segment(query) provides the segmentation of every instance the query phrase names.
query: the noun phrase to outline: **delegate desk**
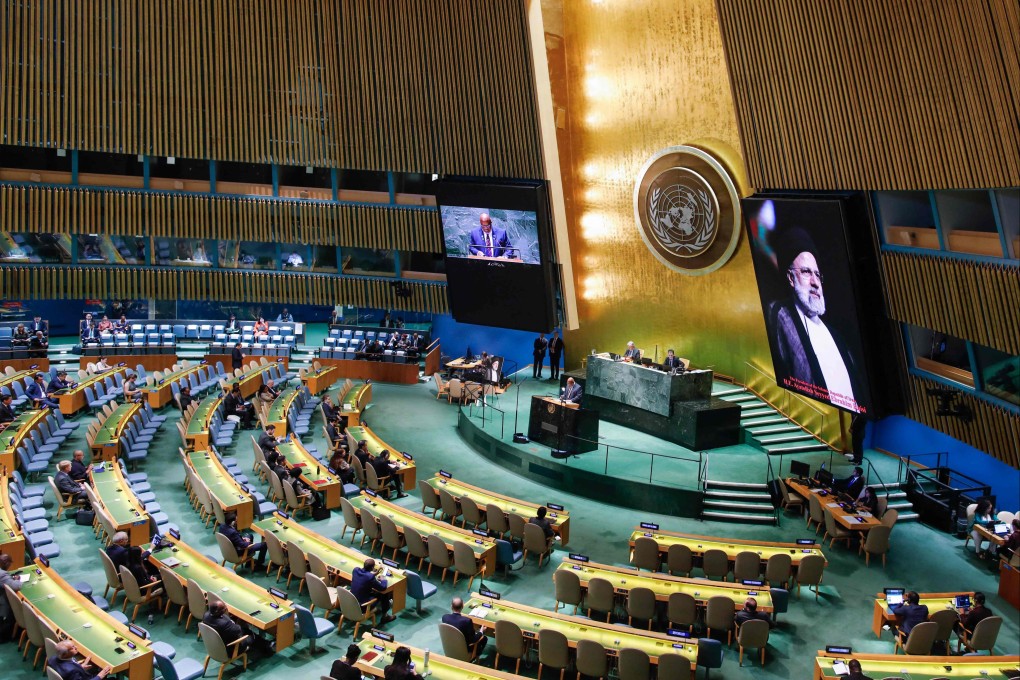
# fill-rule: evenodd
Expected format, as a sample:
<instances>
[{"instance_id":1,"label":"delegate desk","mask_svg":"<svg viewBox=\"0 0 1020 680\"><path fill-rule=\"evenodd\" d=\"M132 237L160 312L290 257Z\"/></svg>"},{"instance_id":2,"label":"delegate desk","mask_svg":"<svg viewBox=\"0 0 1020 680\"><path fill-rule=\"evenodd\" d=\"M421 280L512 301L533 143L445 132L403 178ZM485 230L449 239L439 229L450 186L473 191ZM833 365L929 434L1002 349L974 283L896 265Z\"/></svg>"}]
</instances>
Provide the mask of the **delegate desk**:
<instances>
[{"instance_id":1,"label":"delegate desk","mask_svg":"<svg viewBox=\"0 0 1020 680\"><path fill-rule=\"evenodd\" d=\"M164 374L162 380L157 384L141 388L142 393L144 394L150 406L154 409L158 409L173 402L172 385L183 378L185 378L198 371L203 366L199 365L193 366Z\"/></svg>"},{"instance_id":2,"label":"delegate desk","mask_svg":"<svg viewBox=\"0 0 1020 680\"><path fill-rule=\"evenodd\" d=\"M70 416L78 411L88 407L88 402L85 396L85 388L90 387L94 388L95 384L118 373L124 374L127 370L123 367L118 367L92 376L78 383L76 387L55 392L60 410L64 416Z\"/></svg>"},{"instance_id":3,"label":"delegate desk","mask_svg":"<svg viewBox=\"0 0 1020 680\"><path fill-rule=\"evenodd\" d=\"M150 537L150 517L145 508L133 494L119 464L114 463L95 465L89 473L92 489L106 510L116 530L127 532L131 546L137 546L147 543Z\"/></svg>"},{"instance_id":4,"label":"delegate desk","mask_svg":"<svg viewBox=\"0 0 1020 680\"><path fill-rule=\"evenodd\" d=\"M299 440L293 438L288 442L280 442L277 448L279 452L285 456L289 467L296 467L301 469L300 479L309 488L321 494L326 508L333 509L340 507L340 499L343 495L343 485L339 478L329 472L327 465L314 457L304 447Z\"/></svg>"},{"instance_id":5,"label":"delegate desk","mask_svg":"<svg viewBox=\"0 0 1020 680\"><path fill-rule=\"evenodd\" d=\"M290 601L276 599L264 589L229 569L220 565L185 543L170 536L163 536L161 540L173 546L151 554L148 558L153 565L166 567L186 588L188 579L195 581L209 596L218 598L226 604L231 615L255 629L275 638L275 650L279 652L294 643L295 612ZM142 549L151 549L150 545Z\"/></svg>"},{"instance_id":6,"label":"delegate desk","mask_svg":"<svg viewBox=\"0 0 1020 680\"><path fill-rule=\"evenodd\" d=\"M889 654L858 654L846 655L826 652L819 650L815 659L813 679L845 677L836 673L832 664L836 660L847 662L852 658L860 661L864 675L875 678L901 678L913 680L936 680L942 678L960 679L983 678L1005 678L1001 670L1020 668L1020 656L909 656Z\"/></svg>"},{"instance_id":7,"label":"delegate desk","mask_svg":"<svg viewBox=\"0 0 1020 680\"><path fill-rule=\"evenodd\" d=\"M864 533L876 526L881 525L881 521L866 511L859 511L849 512L841 507L836 494L830 491L828 495L818 497L824 511L832 515L834 520L845 529ZM789 488L810 503L810 495L821 493L822 489L818 488L813 489L788 477L785 481Z\"/></svg>"},{"instance_id":8,"label":"delegate desk","mask_svg":"<svg viewBox=\"0 0 1020 680\"><path fill-rule=\"evenodd\" d=\"M466 372L478 370L481 365L481 359L475 359L469 360L464 357L460 357L446 363L446 369L452 373L459 373L459 377L463 377Z\"/></svg>"},{"instance_id":9,"label":"delegate desk","mask_svg":"<svg viewBox=\"0 0 1020 680\"><path fill-rule=\"evenodd\" d=\"M540 629L553 629L565 634L570 648L575 648L580 640L592 640L601 643L610 657L618 657L620 650L626 648L638 649L648 654L651 663L657 665L660 654L677 653L690 659L693 679L697 657L697 639L672 637L664 634L623 626L617 626L549 611L505 600L496 600L473 593L466 603L464 613L488 635L494 635L496 620L508 620L518 624L526 639L537 640Z\"/></svg>"},{"instance_id":10,"label":"delegate desk","mask_svg":"<svg viewBox=\"0 0 1020 680\"><path fill-rule=\"evenodd\" d=\"M16 456L17 449L25 439L29 437L34 430L38 429L41 423L49 412L49 408L39 410L28 410L24 411L4 429L0 433L0 441L3 447L0 451L0 468L9 471L17 469L19 462Z\"/></svg>"},{"instance_id":11,"label":"delegate desk","mask_svg":"<svg viewBox=\"0 0 1020 680\"><path fill-rule=\"evenodd\" d=\"M91 445L92 457L93 461L99 460L114 461L120 456L120 447L121 439L128 425L141 408L141 403L122 404L116 408L102 424Z\"/></svg>"},{"instance_id":12,"label":"delegate desk","mask_svg":"<svg viewBox=\"0 0 1020 680\"><path fill-rule=\"evenodd\" d=\"M330 388L340 378L340 370L334 366L323 366L317 371L309 371L301 379L302 383L307 387L310 393L314 395Z\"/></svg>"},{"instance_id":13,"label":"delegate desk","mask_svg":"<svg viewBox=\"0 0 1020 680\"><path fill-rule=\"evenodd\" d=\"M187 452L185 462L191 469L199 483L203 484L214 502L218 504L224 513L232 511L237 514L237 528L241 530L246 529L252 524L254 513L254 503L250 494L230 474L217 456L211 455L205 450Z\"/></svg>"},{"instance_id":14,"label":"delegate desk","mask_svg":"<svg viewBox=\"0 0 1020 680\"><path fill-rule=\"evenodd\" d=\"M403 490L412 489L416 484L416 466L413 460L384 442L367 426L355 426L347 427L347 436L349 449L352 453L356 450L358 442L366 441L368 450L373 456L377 456L381 451L386 450L390 451L390 466L394 473L400 476Z\"/></svg>"},{"instance_id":15,"label":"delegate desk","mask_svg":"<svg viewBox=\"0 0 1020 680\"><path fill-rule=\"evenodd\" d=\"M389 502L363 491L359 496L349 499L360 515L362 509L367 509L374 515L386 514L393 521L401 533L408 527L412 528L422 535L427 541L435 537L444 542L449 550L453 551L453 544L458 541L469 545L474 551L476 558L484 560L484 575L492 575L496 568L496 545L494 539L480 536L469 531L455 527L450 524L423 515L413 510Z\"/></svg>"},{"instance_id":16,"label":"delegate desk","mask_svg":"<svg viewBox=\"0 0 1020 680\"><path fill-rule=\"evenodd\" d=\"M731 563L739 553L747 551L758 553L764 564L773 554L788 553L791 557L793 569L797 568L804 557L810 555L824 556L820 547L816 545L807 546L794 543L748 541L735 539L711 537L657 530L651 531L638 527L633 531L628 544L633 551L636 538L644 536L652 538L658 543L661 558L666 561L669 546L677 543L686 545L695 557L700 557L709 549L719 549L726 553Z\"/></svg>"},{"instance_id":17,"label":"delegate desk","mask_svg":"<svg viewBox=\"0 0 1020 680\"><path fill-rule=\"evenodd\" d=\"M974 591L960 591L948 593L919 593L920 599L920 604L928 606L929 616L942 609L949 609L955 611L958 615L963 611L956 608L956 595L966 595L971 597L973 602ZM873 613L872 630L875 635L880 638L884 625L891 625L896 623L896 616L889 613L884 594L876 594L873 607Z\"/></svg>"},{"instance_id":18,"label":"delegate desk","mask_svg":"<svg viewBox=\"0 0 1020 680\"><path fill-rule=\"evenodd\" d=\"M222 398L218 396L210 396L205 398L200 402L189 421L185 436L186 440L193 450L207 450L209 445L209 425L213 416L222 402Z\"/></svg>"},{"instance_id":19,"label":"delegate desk","mask_svg":"<svg viewBox=\"0 0 1020 680\"><path fill-rule=\"evenodd\" d=\"M7 350L0 350L0 362L3 368L10 367L18 371L29 370L31 375L37 372L48 372L50 367L49 359L44 357L18 358L13 358L13 351L9 349Z\"/></svg>"},{"instance_id":20,"label":"delegate desk","mask_svg":"<svg viewBox=\"0 0 1020 680\"><path fill-rule=\"evenodd\" d=\"M1004 546L1009 537L1008 534L1001 536L996 534L986 526L981 524L975 524L974 529L978 532L981 537L997 547ZM996 521L997 525L1000 522Z\"/></svg>"},{"instance_id":21,"label":"delegate desk","mask_svg":"<svg viewBox=\"0 0 1020 680\"><path fill-rule=\"evenodd\" d=\"M489 491L452 478L445 478L438 475L425 481L437 490L444 489L453 495L458 502L464 497L471 498L484 512L487 505L492 504L500 508L504 514L514 513L523 517L527 520L535 516L539 505ZM546 517L551 521L553 530L559 537L562 545L567 545L569 538L570 516L565 510L556 511L549 509Z\"/></svg>"},{"instance_id":22,"label":"delegate desk","mask_svg":"<svg viewBox=\"0 0 1020 680\"><path fill-rule=\"evenodd\" d=\"M288 429L288 413L292 405L298 394L298 388L287 388L281 392L269 407L266 417L266 426L273 425L276 427L276 436L281 437L286 436Z\"/></svg>"},{"instance_id":23,"label":"delegate desk","mask_svg":"<svg viewBox=\"0 0 1020 680\"><path fill-rule=\"evenodd\" d=\"M361 412L372 398L372 383L354 383L348 379L338 392L335 404L340 410L342 415L348 418L350 422L359 422Z\"/></svg>"},{"instance_id":24,"label":"delegate desk","mask_svg":"<svg viewBox=\"0 0 1020 680\"><path fill-rule=\"evenodd\" d=\"M239 378L228 379L228 383L231 387L236 384L240 387L241 394L244 399L248 399L254 395L262 385L264 381L264 375L276 364L259 365L256 369L247 371Z\"/></svg>"},{"instance_id":25,"label":"delegate desk","mask_svg":"<svg viewBox=\"0 0 1020 680\"><path fill-rule=\"evenodd\" d=\"M341 359L321 357L317 359L321 364L334 368L345 377L401 384L417 384L419 375L419 363L417 357L407 357L408 362L385 361L380 353L378 361L365 358Z\"/></svg>"},{"instance_id":26,"label":"delegate desk","mask_svg":"<svg viewBox=\"0 0 1020 680\"><path fill-rule=\"evenodd\" d=\"M274 533L285 546L289 540L297 544L306 555L313 554L319 557L326 565L332 575L337 576L350 584L354 568L361 567L369 556L351 547L344 546L316 532L292 518L274 513L273 517L268 517L252 524L252 529L263 537L268 532ZM392 574L385 578L388 587L383 592L392 596L392 613L397 614L405 608L407 595L407 581L403 570L388 567Z\"/></svg>"},{"instance_id":27,"label":"delegate desk","mask_svg":"<svg viewBox=\"0 0 1020 680\"><path fill-rule=\"evenodd\" d=\"M21 370L9 375L4 374L0 376L0 388L8 388L10 391L12 383L19 381L23 381L26 379L32 379L36 373L43 369L38 368L34 370L30 369L26 370ZM21 383L24 387L24 382Z\"/></svg>"},{"instance_id":28,"label":"delegate desk","mask_svg":"<svg viewBox=\"0 0 1020 680\"><path fill-rule=\"evenodd\" d=\"M150 680L153 676L154 657L148 642L128 630L127 626L120 623L79 593L54 570L38 562L11 574L27 576L29 581L22 583L18 596L24 604L31 608L56 631L62 632L75 642L81 653L90 658L99 669L110 666L113 674L124 674L130 680Z\"/></svg>"},{"instance_id":29,"label":"delegate desk","mask_svg":"<svg viewBox=\"0 0 1020 680\"><path fill-rule=\"evenodd\" d=\"M391 664L395 650L400 646L408 646L411 651L411 658L415 666L415 671L425 676L426 674L439 680L524 680L525 676L517 675L487 668L431 652L429 665L425 667L424 650L394 641L390 641L375 637L370 633L366 633L358 644L362 652L355 667L363 674L377 678L383 678L385 666Z\"/></svg>"},{"instance_id":30,"label":"delegate desk","mask_svg":"<svg viewBox=\"0 0 1020 680\"><path fill-rule=\"evenodd\" d=\"M137 344L130 351L123 347L112 348L108 346L88 345L82 348L83 355L79 358L79 369L87 369L88 363L94 363L101 356L109 366L121 366L130 367L133 373L139 364L147 371L166 371L179 360L174 346L162 346ZM128 351L134 353L122 353Z\"/></svg>"},{"instance_id":31,"label":"delegate desk","mask_svg":"<svg viewBox=\"0 0 1020 680\"><path fill-rule=\"evenodd\" d=\"M626 595L632 588L639 587L649 588L655 593L657 601L668 602L670 594L677 592L686 593L694 597L699 607L706 608L708 599L715 596L727 597L733 600L736 609L741 609L747 597L753 597L758 601L758 611L770 612L774 609L768 586L750 587L741 584L713 581L706 579L677 577L662 573L640 572L633 568L608 565L590 562L584 563L565 558L558 569L563 570L574 570L579 578L582 589L586 589L591 578L603 578L612 584L617 594Z\"/></svg>"},{"instance_id":32,"label":"delegate desk","mask_svg":"<svg viewBox=\"0 0 1020 680\"><path fill-rule=\"evenodd\" d=\"M11 570L21 568L25 563L25 539L14 513L9 496L9 477L3 474L0 478L0 552L8 554L12 560Z\"/></svg>"}]
</instances>

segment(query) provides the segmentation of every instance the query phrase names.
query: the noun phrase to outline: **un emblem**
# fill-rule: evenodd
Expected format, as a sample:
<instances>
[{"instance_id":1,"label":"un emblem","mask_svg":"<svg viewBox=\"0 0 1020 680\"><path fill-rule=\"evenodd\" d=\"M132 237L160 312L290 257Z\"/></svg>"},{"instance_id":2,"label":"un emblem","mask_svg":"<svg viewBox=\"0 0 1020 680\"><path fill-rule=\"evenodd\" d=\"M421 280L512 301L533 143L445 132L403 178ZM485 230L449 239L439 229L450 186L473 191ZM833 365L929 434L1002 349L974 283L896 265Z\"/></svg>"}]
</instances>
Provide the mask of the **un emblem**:
<instances>
[{"instance_id":1,"label":"un emblem","mask_svg":"<svg viewBox=\"0 0 1020 680\"><path fill-rule=\"evenodd\" d=\"M739 239L739 198L734 184L727 171L713 156L695 147L679 146L663 150L651 158L642 169L635 187L635 216L638 228L644 242L659 261L678 272L690 275L706 274L721 267L733 253Z\"/></svg>"}]
</instances>

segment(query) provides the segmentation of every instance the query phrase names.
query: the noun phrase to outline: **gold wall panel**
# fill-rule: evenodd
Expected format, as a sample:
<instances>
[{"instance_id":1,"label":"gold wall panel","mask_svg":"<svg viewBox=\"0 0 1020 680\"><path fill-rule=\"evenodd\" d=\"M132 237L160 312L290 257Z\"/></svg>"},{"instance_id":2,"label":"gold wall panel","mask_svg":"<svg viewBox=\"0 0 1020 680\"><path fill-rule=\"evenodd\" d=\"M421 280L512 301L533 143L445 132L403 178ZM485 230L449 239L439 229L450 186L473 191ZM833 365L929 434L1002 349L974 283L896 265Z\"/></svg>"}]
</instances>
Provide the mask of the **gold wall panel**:
<instances>
[{"instance_id":1,"label":"gold wall panel","mask_svg":"<svg viewBox=\"0 0 1020 680\"><path fill-rule=\"evenodd\" d=\"M767 2L717 0L749 177L754 187L814 189L893 189L982 188L1020 185L1020 5L1014 0L771 0Z\"/></svg>"},{"instance_id":2,"label":"gold wall panel","mask_svg":"<svg viewBox=\"0 0 1020 680\"><path fill-rule=\"evenodd\" d=\"M396 171L542 178L543 169L524 0L105 0L20 0L0 6L0 138L7 144L238 161Z\"/></svg>"},{"instance_id":3,"label":"gold wall panel","mask_svg":"<svg viewBox=\"0 0 1020 680\"><path fill-rule=\"evenodd\" d=\"M109 298L201 299L216 301L285 303L330 306L339 303L397 310L444 314L449 312L445 284L404 281L403 286L412 292L409 298L396 298L390 281L350 277L242 271L237 272L128 267L26 266L0 266L0 288L4 299L17 300Z\"/></svg>"},{"instance_id":4,"label":"gold wall panel","mask_svg":"<svg viewBox=\"0 0 1020 680\"><path fill-rule=\"evenodd\" d=\"M891 317L899 321L945 333L1014 355L1020 355L1020 270L1016 265L970 262L934 255L883 252L882 262L887 284L886 296Z\"/></svg>"}]
</instances>

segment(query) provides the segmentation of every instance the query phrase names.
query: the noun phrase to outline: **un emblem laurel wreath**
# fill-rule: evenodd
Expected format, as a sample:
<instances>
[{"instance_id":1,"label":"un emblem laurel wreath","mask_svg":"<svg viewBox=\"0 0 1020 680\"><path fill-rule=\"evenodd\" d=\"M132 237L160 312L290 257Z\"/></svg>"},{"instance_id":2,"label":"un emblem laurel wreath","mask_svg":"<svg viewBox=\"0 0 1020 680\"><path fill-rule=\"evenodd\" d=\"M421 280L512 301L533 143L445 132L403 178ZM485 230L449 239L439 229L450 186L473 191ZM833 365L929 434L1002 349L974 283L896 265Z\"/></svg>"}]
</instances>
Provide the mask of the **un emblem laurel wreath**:
<instances>
[{"instance_id":1,"label":"un emblem laurel wreath","mask_svg":"<svg viewBox=\"0 0 1020 680\"><path fill-rule=\"evenodd\" d=\"M696 239L691 243L685 243L674 239L670 234L670 230L662 224L662 220L658 216L657 206L662 190L659 186L652 191L648 205L648 221L658 241L666 248L675 252L684 251L688 253L697 253L707 246L713 238L716 228L714 207L711 199L705 190L694 190L704 216L705 225L703 230L697 233Z\"/></svg>"}]
</instances>

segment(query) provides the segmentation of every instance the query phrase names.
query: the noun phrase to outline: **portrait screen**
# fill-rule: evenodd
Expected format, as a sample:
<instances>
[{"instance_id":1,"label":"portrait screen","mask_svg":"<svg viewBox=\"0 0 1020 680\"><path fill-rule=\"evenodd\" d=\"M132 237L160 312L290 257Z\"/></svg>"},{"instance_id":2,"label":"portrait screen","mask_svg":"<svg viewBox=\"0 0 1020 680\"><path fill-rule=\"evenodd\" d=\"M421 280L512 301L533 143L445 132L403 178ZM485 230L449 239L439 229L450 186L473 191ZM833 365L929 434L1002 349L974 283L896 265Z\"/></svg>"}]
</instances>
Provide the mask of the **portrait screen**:
<instances>
[{"instance_id":1,"label":"portrait screen","mask_svg":"<svg viewBox=\"0 0 1020 680\"><path fill-rule=\"evenodd\" d=\"M537 180L497 180L482 178L446 177L434 183L444 241L447 288L452 316L459 321L482 325L542 332L549 332L554 325L557 294L554 252L545 182Z\"/></svg>"},{"instance_id":2,"label":"portrait screen","mask_svg":"<svg viewBox=\"0 0 1020 680\"><path fill-rule=\"evenodd\" d=\"M786 389L850 412L872 415L872 395L859 316L859 306L847 237L847 203L842 197L823 198L761 197L744 198L743 207L770 345L777 384Z\"/></svg>"}]
</instances>

